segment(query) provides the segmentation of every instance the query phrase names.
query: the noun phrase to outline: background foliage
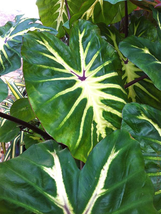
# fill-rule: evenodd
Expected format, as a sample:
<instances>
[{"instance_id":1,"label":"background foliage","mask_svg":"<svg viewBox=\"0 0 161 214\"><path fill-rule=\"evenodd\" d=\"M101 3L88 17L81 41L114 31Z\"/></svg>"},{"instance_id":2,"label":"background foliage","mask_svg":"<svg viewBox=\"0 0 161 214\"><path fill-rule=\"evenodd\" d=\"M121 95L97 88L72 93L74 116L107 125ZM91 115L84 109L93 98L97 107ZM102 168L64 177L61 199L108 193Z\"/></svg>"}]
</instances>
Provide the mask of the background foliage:
<instances>
[{"instance_id":1,"label":"background foliage","mask_svg":"<svg viewBox=\"0 0 161 214\"><path fill-rule=\"evenodd\" d=\"M161 87L160 74L161 24L160 1L134 0L127 1L119 0L84 0L80 1L52 0L45 2L41 0L37 0L41 23L37 20L17 16L14 22L9 22L4 26L0 28L0 76L8 73L20 67L22 58L25 84L23 94L14 85L0 80L0 84L3 88L0 92L0 101L4 102L8 93L6 83L16 98L8 112L0 112L1 119L0 136L0 141L4 143L18 139L17 143L24 146L25 152L16 158L1 163L0 172L0 211L5 214L12 213L75 213L79 214L130 213L161 213L161 118L160 107Z\"/></svg>"}]
</instances>

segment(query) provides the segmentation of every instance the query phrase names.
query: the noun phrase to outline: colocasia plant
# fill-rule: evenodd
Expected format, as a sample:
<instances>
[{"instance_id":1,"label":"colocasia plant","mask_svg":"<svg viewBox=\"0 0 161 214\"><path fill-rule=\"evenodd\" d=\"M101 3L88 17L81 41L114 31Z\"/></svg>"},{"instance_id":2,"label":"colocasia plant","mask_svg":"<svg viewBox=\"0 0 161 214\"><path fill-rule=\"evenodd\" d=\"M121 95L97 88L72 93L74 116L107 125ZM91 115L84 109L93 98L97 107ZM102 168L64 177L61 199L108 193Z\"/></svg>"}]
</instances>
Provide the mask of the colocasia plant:
<instances>
[{"instance_id":1,"label":"colocasia plant","mask_svg":"<svg viewBox=\"0 0 161 214\"><path fill-rule=\"evenodd\" d=\"M0 163L0 214L7 214L108 214L161 214L161 11L161 1L139 0L47 0L37 0L41 24L38 20L17 16L14 22L9 22L4 26L0 28L0 72L1 76L17 69L23 64L23 71L26 95L14 102L10 109L10 115L0 111L0 115L3 119L0 128L0 142L12 141L23 130L23 140L26 150L19 156ZM0 101L6 100L7 92L6 83L0 80Z\"/></svg>"}]
</instances>

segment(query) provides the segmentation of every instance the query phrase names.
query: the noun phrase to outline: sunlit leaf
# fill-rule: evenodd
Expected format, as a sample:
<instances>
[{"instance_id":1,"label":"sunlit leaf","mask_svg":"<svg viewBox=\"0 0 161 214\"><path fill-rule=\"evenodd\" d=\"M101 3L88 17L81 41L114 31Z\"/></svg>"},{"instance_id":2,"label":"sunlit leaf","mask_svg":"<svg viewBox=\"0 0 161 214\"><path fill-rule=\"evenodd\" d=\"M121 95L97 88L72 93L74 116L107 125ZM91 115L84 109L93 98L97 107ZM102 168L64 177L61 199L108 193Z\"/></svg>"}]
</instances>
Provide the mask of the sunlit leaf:
<instances>
[{"instance_id":1,"label":"sunlit leaf","mask_svg":"<svg viewBox=\"0 0 161 214\"><path fill-rule=\"evenodd\" d=\"M75 23L74 27L70 36L69 47L62 42L57 38L48 33L29 33L24 40L24 45L22 49L22 53L24 58L24 75L30 103L33 109L46 131L58 141L68 146L75 157L84 161L94 146L103 138L108 134L120 127L122 109L126 103L126 93L122 87L122 83L115 69L117 66L118 59L113 48L108 44L99 36L97 27L89 22L81 20L80 22Z\"/></svg>"}]
</instances>

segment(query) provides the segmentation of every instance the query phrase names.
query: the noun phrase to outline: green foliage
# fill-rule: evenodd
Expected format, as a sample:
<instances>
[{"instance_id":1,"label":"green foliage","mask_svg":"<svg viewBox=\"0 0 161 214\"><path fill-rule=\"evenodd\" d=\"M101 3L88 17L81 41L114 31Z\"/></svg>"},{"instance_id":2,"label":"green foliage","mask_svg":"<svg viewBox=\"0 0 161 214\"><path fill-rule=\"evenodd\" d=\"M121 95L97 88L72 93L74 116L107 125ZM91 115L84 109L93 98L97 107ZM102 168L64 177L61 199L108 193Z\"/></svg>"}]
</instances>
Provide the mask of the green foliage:
<instances>
[{"instance_id":1,"label":"green foliage","mask_svg":"<svg viewBox=\"0 0 161 214\"><path fill-rule=\"evenodd\" d=\"M157 213L151 205L153 199L152 195L153 191L153 187L147 175L144 170L144 163L138 142L131 138L129 134L125 131L116 131L107 138L101 141L93 150L89 156L86 164L81 171L77 168L75 161L67 149L62 150L58 147L57 143L50 141L45 142L29 148L23 155L10 161L3 163L0 169L0 179L1 183L0 188L0 203L2 214L12 213L13 209L20 213L73 213L81 214L83 213L104 214L108 212L113 213L133 213L134 210L140 213L148 212L153 213ZM15 184L13 187L10 181L11 177ZM122 191L125 194L120 198ZM25 189L25 196L22 189ZM11 203L13 206L6 206ZM118 165L119 161L123 165Z\"/></svg>"},{"instance_id":2,"label":"green foliage","mask_svg":"<svg viewBox=\"0 0 161 214\"><path fill-rule=\"evenodd\" d=\"M0 210L2 214L15 213L34 213L103 214L107 213L118 214L154 214L161 213L161 101L161 55L161 15L157 1L132 0L128 1L118 0L83 0L79 1L63 0L36 1L43 26L34 19L27 19L17 15L15 22L9 22L4 26L0 28L0 74L3 75L20 67L22 57L25 86L24 94L13 84L6 82L15 97L14 104L7 110L8 120L2 120L0 130L0 142L12 141L12 145L16 145L17 141L27 149L24 153L17 157L0 164ZM0 79L0 102L7 98L7 85ZM141 9L134 10L138 5ZM82 167L78 167L79 160ZM11 153L16 153L15 148ZM4 117L0 111L0 116Z\"/></svg>"},{"instance_id":3,"label":"green foliage","mask_svg":"<svg viewBox=\"0 0 161 214\"><path fill-rule=\"evenodd\" d=\"M7 96L8 94L8 90L7 86L1 78L0 80L0 102L4 100Z\"/></svg>"},{"instance_id":4,"label":"green foliage","mask_svg":"<svg viewBox=\"0 0 161 214\"><path fill-rule=\"evenodd\" d=\"M113 48L98 35L98 29L89 22L81 20L75 23L70 34L69 46L67 46L56 37L48 33L32 33L25 35L22 51L24 58L24 63L23 70L29 99L34 111L45 129L50 135L69 147L74 157L85 162L88 155L95 145L108 134L120 127L121 121L121 115L122 109L126 103L126 93L123 88L119 77L116 70L118 58ZM60 106L55 109L54 106ZM35 60L34 54L37 56ZM32 65L32 71L30 68ZM33 93L33 87L35 91Z\"/></svg>"}]
</instances>

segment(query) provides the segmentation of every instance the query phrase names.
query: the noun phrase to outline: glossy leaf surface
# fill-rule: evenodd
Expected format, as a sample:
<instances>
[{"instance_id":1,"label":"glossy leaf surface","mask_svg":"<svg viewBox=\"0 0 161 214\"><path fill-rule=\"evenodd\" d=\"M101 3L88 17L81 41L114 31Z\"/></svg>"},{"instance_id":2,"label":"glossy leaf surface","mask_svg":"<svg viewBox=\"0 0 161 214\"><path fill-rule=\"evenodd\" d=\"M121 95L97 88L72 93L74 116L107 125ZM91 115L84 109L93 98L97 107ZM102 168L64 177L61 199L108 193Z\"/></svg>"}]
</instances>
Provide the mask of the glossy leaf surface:
<instances>
[{"instance_id":1,"label":"glossy leaf surface","mask_svg":"<svg viewBox=\"0 0 161 214\"><path fill-rule=\"evenodd\" d=\"M78 209L80 214L105 214L110 213L115 214L144 213L157 213L153 207L149 206L151 202L150 189L151 185L147 178L147 175L144 174L144 166L140 149L137 142L130 137L129 133L120 131L116 131L109 136L102 140L94 149L89 156L85 165L80 174L79 187L78 202ZM143 193L144 187L147 193Z\"/></svg>"},{"instance_id":2,"label":"glossy leaf surface","mask_svg":"<svg viewBox=\"0 0 161 214\"><path fill-rule=\"evenodd\" d=\"M82 21L75 23L74 27L70 36L70 43L69 47L52 35L47 33L32 33L26 36L22 50L24 61L24 75L30 103L34 111L47 132L58 141L68 146L73 155L80 160L85 161L87 156L95 145L108 134L120 127L121 121L121 115L122 109L126 103L126 93L122 87L122 83L115 69L117 68L117 57L114 49L99 36L97 27L87 21Z\"/></svg>"},{"instance_id":3,"label":"glossy leaf surface","mask_svg":"<svg viewBox=\"0 0 161 214\"><path fill-rule=\"evenodd\" d=\"M57 213L62 214L103 214L110 213L115 214L143 213L158 214L152 205L153 195L153 187L149 179L144 170L144 163L138 142L131 138L127 132L123 131L118 131L110 135L110 137L103 140L96 146L89 156L87 162L81 171L77 168L76 164L70 153L67 149L63 150L59 149L56 143L49 141L31 147L24 153L20 156L9 161L0 164L0 202L1 212L4 214L24 213L47 214Z\"/></svg>"},{"instance_id":4,"label":"glossy leaf surface","mask_svg":"<svg viewBox=\"0 0 161 214\"><path fill-rule=\"evenodd\" d=\"M0 75L3 75L20 68L21 64L21 54L22 36L30 30L32 31L38 29L44 31L51 31L52 29L52 33L56 34L57 32L53 29L45 27L38 23L36 23L37 19L33 19L25 18L20 15L15 17L15 22L8 22L2 27L0 27Z\"/></svg>"},{"instance_id":5,"label":"glossy leaf surface","mask_svg":"<svg viewBox=\"0 0 161 214\"><path fill-rule=\"evenodd\" d=\"M138 38L134 36L132 36L125 39L125 40L120 43L120 49L123 54L133 63L148 75L148 76L152 81L156 87L160 90L161 90L161 80L160 82L161 76L161 54L160 56L161 50L161 44L158 42L151 42L150 40L142 38Z\"/></svg>"},{"instance_id":6,"label":"glossy leaf surface","mask_svg":"<svg viewBox=\"0 0 161 214\"><path fill-rule=\"evenodd\" d=\"M140 142L140 144L145 161L145 166L146 170L152 181L155 188L155 192L154 203L158 211L161 210L161 202L160 204L161 198L161 111L151 107L147 105L141 105L137 103L132 103L126 105L123 110L123 118L122 129L125 129L130 132L131 135Z\"/></svg>"}]
</instances>

